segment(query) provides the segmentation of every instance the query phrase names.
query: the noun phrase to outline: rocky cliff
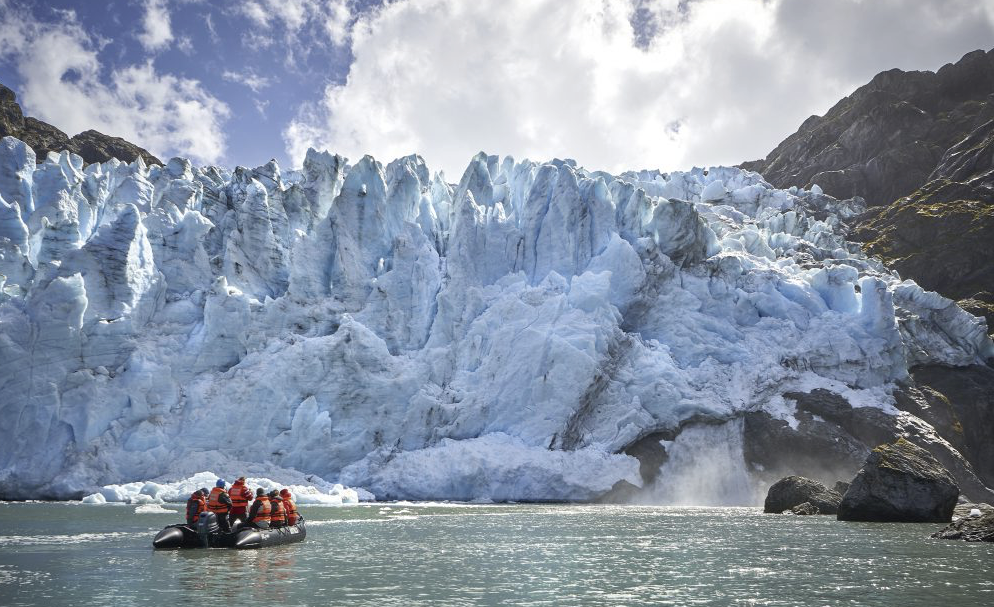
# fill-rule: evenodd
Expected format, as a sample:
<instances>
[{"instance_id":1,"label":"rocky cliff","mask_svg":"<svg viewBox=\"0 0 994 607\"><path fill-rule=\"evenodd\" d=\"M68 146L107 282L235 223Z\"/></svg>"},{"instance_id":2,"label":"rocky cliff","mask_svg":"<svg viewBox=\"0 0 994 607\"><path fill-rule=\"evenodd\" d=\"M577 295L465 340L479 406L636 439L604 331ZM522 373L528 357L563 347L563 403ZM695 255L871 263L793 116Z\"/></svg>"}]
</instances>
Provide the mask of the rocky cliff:
<instances>
[{"instance_id":1,"label":"rocky cliff","mask_svg":"<svg viewBox=\"0 0 994 607\"><path fill-rule=\"evenodd\" d=\"M140 156L146 165L155 164L162 165L163 162L146 150L119 137L108 136L95 130L88 130L70 137L57 128L34 118L24 115L13 91L0 83L0 138L7 136L15 137L27 143L34 151L38 162L42 162L49 152L69 151L80 156L86 164L105 162L113 158L127 162L131 162Z\"/></svg>"},{"instance_id":2,"label":"rocky cliff","mask_svg":"<svg viewBox=\"0 0 994 607\"><path fill-rule=\"evenodd\" d=\"M854 220L851 237L902 275L958 301L964 308L987 318L989 328L994 326L994 217L994 51L977 50L935 72L884 71L831 108L824 116L812 116L762 160L743 163L742 167L757 171L778 188L819 186L827 193L837 197L863 196L869 211Z\"/></svg>"},{"instance_id":3,"label":"rocky cliff","mask_svg":"<svg viewBox=\"0 0 994 607\"><path fill-rule=\"evenodd\" d=\"M820 186L828 195L864 197L868 210L850 220L849 237L901 275L957 301L960 307L986 319L989 331L994 323L994 168L994 53L977 50L935 72L884 71L820 116L810 117L764 159L745 163L741 167L761 173L770 183L783 188ZM766 469L770 477L807 470L812 475L829 460L854 462L865 455L866 446L904 436L928 449L954 473L966 493L983 492L965 471L965 462L920 432L918 421L885 416L872 409L851 409L826 394L793 395L803 416L795 429L756 411L746 417L746 455L750 462ZM994 371L988 364L953 368L947 365L917 364L895 395L899 409L928 422L959 453L967 458L984 484L994 482L994 453L987 440L994 426ZM783 458L768 458L769 445L776 445L794 465L782 467Z\"/></svg>"}]
</instances>

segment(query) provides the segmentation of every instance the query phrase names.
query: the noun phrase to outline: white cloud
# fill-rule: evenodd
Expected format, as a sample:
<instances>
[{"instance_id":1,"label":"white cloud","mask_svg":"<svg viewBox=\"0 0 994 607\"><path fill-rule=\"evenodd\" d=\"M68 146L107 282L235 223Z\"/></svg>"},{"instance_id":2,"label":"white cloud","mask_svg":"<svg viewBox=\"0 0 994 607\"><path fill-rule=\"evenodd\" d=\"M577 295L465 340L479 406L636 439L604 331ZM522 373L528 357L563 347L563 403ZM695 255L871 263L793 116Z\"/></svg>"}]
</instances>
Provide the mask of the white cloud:
<instances>
[{"instance_id":1,"label":"white cloud","mask_svg":"<svg viewBox=\"0 0 994 607\"><path fill-rule=\"evenodd\" d=\"M225 138L222 127L230 112L228 106L204 90L198 81L157 72L150 61L111 70L102 76L104 68L99 59L94 39L84 31L74 13L67 11L57 23L40 23L0 0L0 7L5 8L6 17L0 24L0 60L16 69L23 83L19 96L26 113L48 122L72 135L87 129L95 129L109 135L119 136L148 149L160 158L175 154L187 156L199 162L217 162L225 151Z\"/></svg>"},{"instance_id":2,"label":"white cloud","mask_svg":"<svg viewBox=\"0 0 994 607\"><path fill-rule=\"evenodd\" d=\"M300 162L308 146L333 149L355 158L367 152L386 159L417 151L437 166L458 174L477 150L540 159L572 156L587 167L614 170L642 167L680 168L696 164L734 163L763 156L813 112L821 113L879 71L891 68L934 69L972 49L989 45L994 31L988 11L969 0L834 0L816 3L797 0L613 0L574 2L556 0L399 0L361 18L352 29L354 60L346 84L328 86L321 99L305 105L283 133L293 162ZM652 21L652 35L638 40L629 20L637 8Z\"/></svg>"},{"instance_id":3,"label":"white cloud","mask_svg":"<svg viewBox=\"0 0 994 607\"><path fill-rule=\"evenodd\" d=\"M222 78L227 81L243 85L251 89L254 93L258 93L263 89L272 85L272 79L261 76L250 70L242 72L236 72L227 70L222 74Z\"/></svg>"},{"instance_id":4,"label":"white cloud","mask_svg":"<svg viewBox=\"0 0 994 607\"><path fill-rule=\"evenodd\" d=\"M170 14L166 4L165 0L148 0L142 22L143 29L136 37L146 50L154 52L167 48L174 38L171 28Z\"/></svg>"},{"instance_id":5,"label":"white cloud","mask_svg":"<svg viewBox=\"0 0 994 607\"><path fill-rule=\"evenodd\" d=\"M249 21L254 26L266 32L278 29L282 31L285 48L291 58L294 54L306 53L308 44L324 45L327 41L336 46L342 46L348 42L352 13L346 0L249 0L238 4L235 10ZM257 42L264 35L257 33L248 35L244 38L249 46L258 46Z\"/></svg>"},{"instance_id":6,"label":"white cloud","mask_svg":"<svg viewBox=\"0 0 994 607\"><path fill-rule=\"evenodd\" d=\"M270 104L268 100L253 99L253 104L256 110L260 115L263 119L267 118L267 111Z\"/></svg>"},{"instance_id":7,"label":"white cloud","mask_svg":"<svg viewBox=\"0 0 994 607\"><path fill-rule=\"evenodd\" d=\"M176 48L182 52L187 55L192 55L194 48L194 44L192 38L188 36L182 36L177 39L176 44Z\"/></svg>"}]
</instances>

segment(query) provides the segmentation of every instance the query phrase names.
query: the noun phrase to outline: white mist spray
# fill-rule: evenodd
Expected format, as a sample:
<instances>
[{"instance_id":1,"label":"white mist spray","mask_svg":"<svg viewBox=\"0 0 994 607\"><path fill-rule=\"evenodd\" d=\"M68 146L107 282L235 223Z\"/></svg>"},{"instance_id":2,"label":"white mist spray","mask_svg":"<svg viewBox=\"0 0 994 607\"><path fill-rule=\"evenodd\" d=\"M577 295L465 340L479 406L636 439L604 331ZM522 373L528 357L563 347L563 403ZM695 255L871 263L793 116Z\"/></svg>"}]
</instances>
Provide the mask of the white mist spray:
<instances>
[{"instance_id":1,"label":"white mist spray","mask_svg":"<svg viewBox=\"0 0 994 607\"><path fill-rule=\"evenodd\" d=\"M740 418L720 425L698 425L685 428L672 443L667 444L668 459L660 468L659 474L650 490L641 501L661 505L688 506L752 506L761 502L761 495L758 488L751 478L746 466L743 453L743 423Z\"/></svg>"}]
</instances>

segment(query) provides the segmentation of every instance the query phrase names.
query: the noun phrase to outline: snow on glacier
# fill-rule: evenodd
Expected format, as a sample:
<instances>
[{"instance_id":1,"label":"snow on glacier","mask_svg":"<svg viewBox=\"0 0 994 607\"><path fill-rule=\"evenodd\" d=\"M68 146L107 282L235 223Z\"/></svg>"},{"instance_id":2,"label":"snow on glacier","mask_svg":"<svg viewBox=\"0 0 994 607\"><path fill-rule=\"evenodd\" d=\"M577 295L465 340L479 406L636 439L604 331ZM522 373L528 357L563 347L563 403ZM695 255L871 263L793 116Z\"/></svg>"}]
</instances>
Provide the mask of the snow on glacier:
<instances>
[{"instance_id":1,"label":"snow on glacier","mask_svg":"<svg viewBox=\"0 0 994 607\"><path fill-rule=\"evenodd\" d=\"M967 365L994 356L985 325L953 303L897 276L844 240L844 222L861 210L861 200L839 201L813 190L776 190L756 174L732 168L677 172L639 171L615 175L585 170L571 161L530 162L477 154L458 183L449 184L414 155L383 165L368 156L351 165L340 156L310 151L300 171L283 171L274 161L256 169L197 167L180 158L158 167L112 161L84 166L79 156L51 154L39 165L29 147L9 136L0 143L0 487L4 497L67 497L146 479L182 480L204 469L235 476L248 464L262 478L268 469L306 475L312 484L342 482L388 498L591 499L623 479L639 486L638 462L619 451L650 432L675 428L692 417L730 420L748 409L783 409L781 394L790 389L845 386L855 399L876 402L918 362Z\"/></svg>"}]
</instances>

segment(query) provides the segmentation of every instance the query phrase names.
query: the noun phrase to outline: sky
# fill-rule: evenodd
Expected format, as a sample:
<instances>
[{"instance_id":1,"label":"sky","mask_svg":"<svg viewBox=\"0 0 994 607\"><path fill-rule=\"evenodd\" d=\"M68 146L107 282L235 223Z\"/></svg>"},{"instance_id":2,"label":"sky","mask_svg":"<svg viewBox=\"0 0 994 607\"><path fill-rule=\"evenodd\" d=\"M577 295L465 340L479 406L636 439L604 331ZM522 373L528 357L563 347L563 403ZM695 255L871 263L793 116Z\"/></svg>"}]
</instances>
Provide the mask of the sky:
<instances>
[{"instance_id":1,"label":"sky","mask_svg":"<svg viewBox=\"0 0 994 607\"><path fill-rule=\"evenodd\" d=\"M763 157L812 114L821 114L879 72L890 68L935 70L972 50L994 48L994 0L251 0L240 2L189 0L30 1L0 0L0 82L15 90L25 112L72 134L92 128L142 145L164 160L178 154L201 164L258 166L274 158L284 167L299 167L309 147L340 153L356 162L366 152L383 161L416 152L454 181L477 151L537 160L572 158L591 170L677 169L735 163Z\"/></svg>"}]
</instances>

